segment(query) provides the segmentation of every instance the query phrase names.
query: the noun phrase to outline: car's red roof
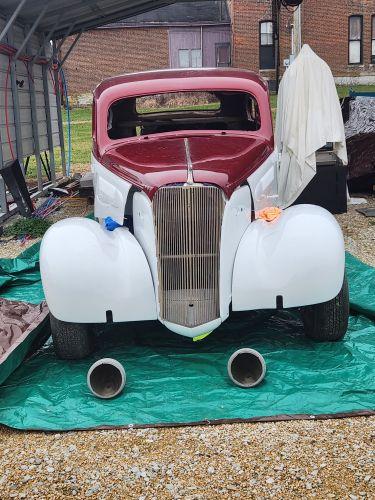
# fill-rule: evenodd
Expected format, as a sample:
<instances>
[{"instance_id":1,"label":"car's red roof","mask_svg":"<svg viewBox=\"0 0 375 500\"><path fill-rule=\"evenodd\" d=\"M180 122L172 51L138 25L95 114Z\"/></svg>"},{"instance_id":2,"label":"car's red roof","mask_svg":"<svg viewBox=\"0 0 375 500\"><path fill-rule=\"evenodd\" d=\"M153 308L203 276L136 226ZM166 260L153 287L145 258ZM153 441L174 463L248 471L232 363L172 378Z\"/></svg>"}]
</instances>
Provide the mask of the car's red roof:
<instances>
[{"instance_id":1,"label":"car's red roof","mask_svg":"<svg viewBox=\"0 0 375 500\"><path fill-rule=\"evenodd\" d=\"M219 79L223 79L236 81L238 87L238 80L244 80L244 88L250 80L267 91L267 84L260 76L253 72L248 70L231 68L200 68L198 69L171 69L150 71L126 74L108 78L98 85L94 92L95 99L98 99L103 92L109 88L124 84L138 82L155 82L157 88L156 80L160 80L193 79L203 77L206 79L212 79L212 84ZM207 84L207 90L211 87Z\"/></svg>"},{"instance_id":2,"label":"car's red roof","mask_svg":"<svg viewBox=\"0 0 375 500\"><path fill-rule=\"evenodd\" d=\"M94 94L93 153L99 162L114 173L142 189L151 196L160 185L176 182L184 182L186 177L186 160L185 139L189 140L196 181L212 183L222 187L227 196L256 168L270 155L274 148L272 122L267 83L256 74L250 71L230 68L209 68L207 69L182 69L154 71L128 74L107 79L97 87ZM261 118L259 131L213 130L187 130L159 133L114 140L108 136L108 109L116 101L124 98L178 91L211 91L222 92L249 92L257 101Z\"/></svg>"}]
</instances>

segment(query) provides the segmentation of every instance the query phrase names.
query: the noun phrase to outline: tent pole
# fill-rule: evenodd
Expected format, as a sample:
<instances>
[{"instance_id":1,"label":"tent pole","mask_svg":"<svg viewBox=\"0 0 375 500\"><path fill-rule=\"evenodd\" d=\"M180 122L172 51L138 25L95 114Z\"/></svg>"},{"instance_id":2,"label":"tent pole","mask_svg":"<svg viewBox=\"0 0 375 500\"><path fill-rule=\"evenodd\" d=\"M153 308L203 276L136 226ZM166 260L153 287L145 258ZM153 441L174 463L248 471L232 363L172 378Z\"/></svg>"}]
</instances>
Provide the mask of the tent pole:
<instances>
[{"instance_id":1,"label":"tent pole","mask_svg":"<svg viewBox=\"0 0 375 500\"><path fill-rule=\"evenodd\" d=\"M48 1L29 30L23 40L14 57L15 60L17 60L21 54L24 48L35 31L41 20L45 14L47 10L49 5L49 1Z\"/></svg>"},{"instance_id":2,"label":"tent pole","mask_svg":"<svg viewBox=\"0 0 375 500\"><path fill-rule=\"evenodd\" d=\"M0 42L5 37L9 30L19 13L22 8L26 2L28 0L21 0L21 1L15 10L12 15L8 20L0 35Z\"/></svg>"}]
</instances>

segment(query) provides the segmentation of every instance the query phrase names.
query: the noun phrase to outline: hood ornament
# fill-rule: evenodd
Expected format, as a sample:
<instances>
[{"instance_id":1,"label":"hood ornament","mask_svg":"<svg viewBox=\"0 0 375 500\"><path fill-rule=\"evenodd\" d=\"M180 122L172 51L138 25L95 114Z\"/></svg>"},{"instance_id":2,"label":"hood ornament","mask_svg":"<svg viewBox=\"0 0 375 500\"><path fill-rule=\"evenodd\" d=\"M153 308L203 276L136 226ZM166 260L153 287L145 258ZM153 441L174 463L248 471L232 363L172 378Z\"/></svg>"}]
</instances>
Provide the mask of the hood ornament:
<instances>
[{"instance_id":1,"label":"hood ornament","mask_svg":"<svg viewBox=\"0 0 375 500\"><path fill-rule=\"evenodd\" d=\"M193 171L193 166L190 153L190 150L188 138L184 138L185 153L186 157L187 169L187 180L185 185L192 185L194 184Z\"/></svg>"}]
</instances>

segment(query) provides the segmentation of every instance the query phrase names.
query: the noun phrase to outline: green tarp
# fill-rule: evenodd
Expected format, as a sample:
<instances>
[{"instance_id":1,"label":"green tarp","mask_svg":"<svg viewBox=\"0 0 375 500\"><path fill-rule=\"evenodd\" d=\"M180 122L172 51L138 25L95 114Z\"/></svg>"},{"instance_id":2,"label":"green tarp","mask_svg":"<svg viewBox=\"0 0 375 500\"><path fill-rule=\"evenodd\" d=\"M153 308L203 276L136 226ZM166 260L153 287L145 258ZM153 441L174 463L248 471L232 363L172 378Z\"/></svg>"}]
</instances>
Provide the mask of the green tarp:
<instances>
[{"instance_id":1,"label":"green tarp","mask_svg":"<svg viewBox=\"0 0 375 500\"><path fill-rule=\"evenodd\" d=\"M264 312L235 314L217 330L204 340L196 343L172 333L157 323L147 322L120 325L102 332L99 337L101 347L91 358L76 362L57 360L50 344L28 360L10 376L0 389L0 423L20 429L64 430L111 426L176 424L209 421L247 419L285 415L316 415L371 411L375 409L375 269L363 264L351 255L347 255L347 269L350 287L352 312L348 333L344 341L333 343L316 343L304 337L301 323L296 313L285 311L275 314ZM43 298L37 270L37 248L12 263L1 261L0 278L7 280L0 294L7 297L33 301ZM91 364L100 357L113 357L123 363L127 373L127 383L123 394L113 400L100 400L91 395L86 385L86 373ZM226 364L231 352L243 346L255 348L263 354L267 364L267 376L260 386L247 390L231 385L226 373Z\"/></svg>"},{"instance_id":2,"label":"green tarp","mask_svg":"<svg viewBox=\"0 0 375 500\"><path fill-rule=\"evenodd\" d=\"M40 243L36 243L14 259L0 259L0 296L12 300L17 300L37 304L41 302L44 298L43 290L41 284L39 266L39 255Z\"/></svg>"}]
</instances>

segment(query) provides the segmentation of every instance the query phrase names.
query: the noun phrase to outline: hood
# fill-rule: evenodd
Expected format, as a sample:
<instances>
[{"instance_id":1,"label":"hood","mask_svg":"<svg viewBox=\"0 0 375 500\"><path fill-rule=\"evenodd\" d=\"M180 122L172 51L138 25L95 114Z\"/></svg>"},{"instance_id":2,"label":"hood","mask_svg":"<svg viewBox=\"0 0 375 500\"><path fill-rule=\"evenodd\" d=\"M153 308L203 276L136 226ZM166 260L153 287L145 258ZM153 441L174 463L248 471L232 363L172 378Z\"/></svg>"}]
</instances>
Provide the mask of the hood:
<instances>
[{"instance_id":1,"label":"hood","mask_svg":"<svg viewBox=\"0 0 375 500\"><path fill-rule=\"evenodd\" d=\"M194 182L201 183L207 183L219 186L229 198L236 187L242 184L250 174L258 168L273 151L273 144L260 135L249 133L242 133L237 135L229 134L202 135L182 137L170 136L146 136L136 140L126 140L108 150L103 156L101 161L103 165L117 175L143 190L152 198L158 188L167 184L186 183L188 174L188 169L192 170Z\"/></svg>"}]
</instances>

